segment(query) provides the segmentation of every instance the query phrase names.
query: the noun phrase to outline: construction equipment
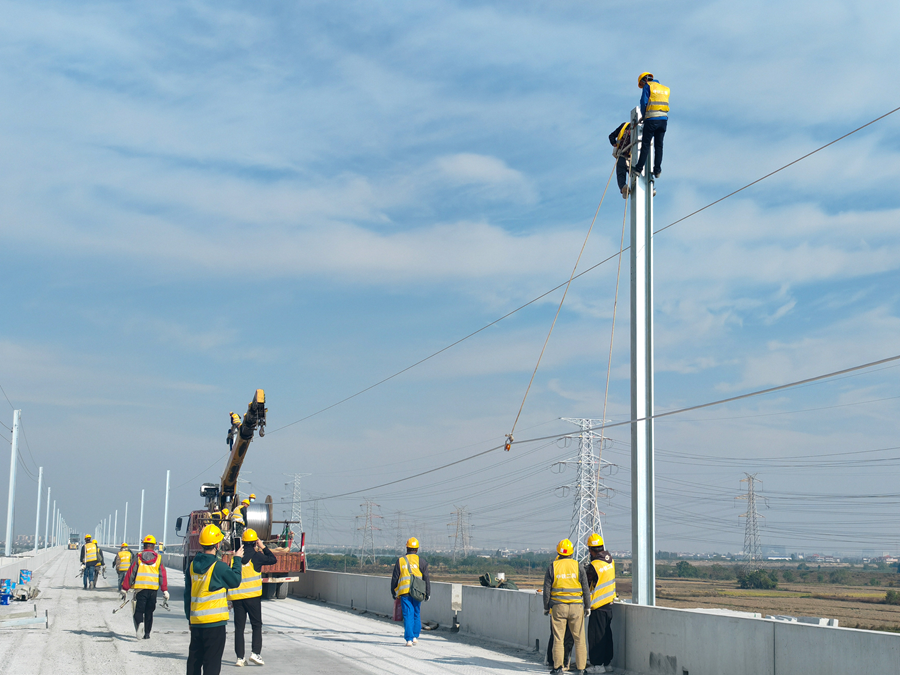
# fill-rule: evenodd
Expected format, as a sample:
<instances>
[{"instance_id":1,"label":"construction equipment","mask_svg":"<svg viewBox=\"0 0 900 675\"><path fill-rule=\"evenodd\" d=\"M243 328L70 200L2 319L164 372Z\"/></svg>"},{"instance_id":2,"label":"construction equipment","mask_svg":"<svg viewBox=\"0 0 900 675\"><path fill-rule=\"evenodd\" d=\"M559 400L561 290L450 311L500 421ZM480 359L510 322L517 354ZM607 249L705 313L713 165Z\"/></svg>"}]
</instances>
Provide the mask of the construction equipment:
<instances>
[{"instance_id":1,"label":"construction equipment","mask_svg":"<svg viewBox=\"0 0 900 675\"><path fill-rule=\"evenodd\" d=\"M230 453L219 483L202 483L200 492L207 508L176 518L176 533L184 539L183 547L184 571L188 568L195 555L201 551L201 534L208 525L214 525L221 529L222 562L230 563L233 552L241 545L239 527L227 516L242 505L237 489L240 471L250 444L257 430L261 438L265 435L266 415L267 411L264 391L258 388L242 419L234 413L229 414L230 427L227 436ZM279 536L281 528L274 529L272 497L268 496L264 503L243 504L243 527L255 530L260 540L270 548L278 561L275 565L265 566L261 570L264 598L286 598L290 582L299 580L298 574L306 571L305 534L301 533L300 552L291 552L289 546L282 548L283 538ZM291 521L276 521L288 525ZM219 513L218 519L212 517Z\"/></svg>"},{"instance_id":2,"label":"construction equipment","mask_svg":"<svg viewBox=\"0 0 900 675\"><path fill-rule=\"evenodd\" d=\"M70 534L68 543L67 548L69 550L79 550L79 545L81 538L81 534L73 533L75 534Z\"/></svg>"}]
</instances>

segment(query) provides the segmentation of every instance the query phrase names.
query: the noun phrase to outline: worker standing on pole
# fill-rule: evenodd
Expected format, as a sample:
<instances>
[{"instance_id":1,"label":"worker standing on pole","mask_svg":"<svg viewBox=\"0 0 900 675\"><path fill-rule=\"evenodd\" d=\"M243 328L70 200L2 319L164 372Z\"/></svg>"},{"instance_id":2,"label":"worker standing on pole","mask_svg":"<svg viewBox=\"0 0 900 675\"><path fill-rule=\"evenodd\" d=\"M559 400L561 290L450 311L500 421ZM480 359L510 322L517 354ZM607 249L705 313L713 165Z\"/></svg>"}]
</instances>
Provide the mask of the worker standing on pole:
<instances>
[{"instance_id":1,"label":"worker standing on pole","mask_svg":"<svg viewBox=\"0 0 900 675\"><path fill-rule=\"evenodd\" d=\"M632 143L631 136L631 126L630 122L624 122L617 127L609 136L609 140L614 149L613 154L617 161L616 166L616 174L618 187L624 199L628 197L627 177L628 171L628 163L630 156Z\"/></svg>"},{"instance_id":2,"label":"worker standing on pole","mask_svg":"<svg viewBox=\"0 0 900 675\"><path fill-rule=\"evenodd\" d=\"M248 528L242 534L244 553L241 570L241 583L238 588L227 591L227 599L231 601L234 613L236 666L245 666L247 662L257 665L264 665L261 655L262 643L262 626L261 607L262 585L261 568L266 565L274 565L278 562L276 557L259 539L255 530ZM250 620L252 632L251 654L249 659L245 659L244 631L248 615Z\"/></svg>"},{"instance_id":3,"label":"worker standing on pole","mask_svg":"<svg viewBox=\"0 0 900 675\"><path fill-rule=\"evenodd\" d=\"M120 550L114 559L113 563L118 575L118 588L123 600L126 593L123 589L123 582L131 566L133 559L132 553L128 548L127 542L121 544Z\"/></svg>"},{"instance_id":4,"label":"worker standing on pole","mask_svg":"<svg viewBox=\"0 0 900 675\"><path fill-rule=\"evenodd\" d=\"M638 159L632 171L637 175L641 175L649 152L651 141L654 147L654 159L653 174L657 179L661 172L661 165L663 153L663 142L667 127L670 89L655 81L653 74L649 72L639 74L638 86L642 91L640 110L643 121L643 131L641 139L641 147Z\"/></svg>"},{"instance_id":5,"label":"worker standing on pole","mask_svg":"<svg viewBox=\"0 0 900 675\"><path fill-rule=\"evenodd\" d=\"M134 592L134 608L133 619L136 638L141 639L141 625L143 622L143 639L149 639L153 622L153 614L155 610L158 590L162 590L166 603L169 598L166 571L159 553L155 551L156 541L153 535L147 535L143 540L143 550L139 553L129 569L128 573L123 581L122 588L127 591L131 588Z\"/></svg>"},{"instance_id":6,"label":"worker standing on pole","mask_svg":"<svg viewBox=\"0 0 900 675\"><path fill-rule=\"evenodd\" d=\"M392 596L401 600L406 646L410 647L416 645L421 631L421 619L420 610L421 602L429 600L431 592L430 579L427 562L418 555L419 541L414 536L407 540L407 554L399 558L394 567L392 575L391 586Z\"/></svg>"},{"instance_id":7,"label":"worker standing on pole","mask_svg":"<svg viewBox=\"0 0 900 675\"><path fill-rule=\"evenodd\" d=\"M217 526L210 524L201 529L199 540L202 551L196 554L185 574L184 609L190 624L190 641L187 668L188 675L219 675L226 641L226 626L229 616L227 590L238 588L242 582L241 572L244 550L242 545L232 557L231 567L217 560L216 552L225 535Z\"/></svg>"},{"instance_id":8,"label":"worker standing on pole","mask_svg":"<svg viewBox=\"0 0 900 675\"><path fill-rule=\"evenodd\" d=\"M84 536L85 542L81 548L80 557L84 589L91 588L96 588L97 577L101 567L104 565L103 553L98 543L92 539L91 535L88 534Z\"/></svg>"},{"instance_id":9,"label":"worker standing on pole","mask_svg":"<svg viewBox=\"0 0 900 675\"><path fill-rule=\"evenodd\" d=\"M550 615L552 636L554 641L552 671L553 675L562 673L564 654L564 639L567 626L571 632L575 647L576 670L586 674L587 651L584 630L584 618L590 614L590 595L585 571L573 557L574 547L570 539L563 539L557 546L558 557L549 566L545 575L543 592L545 615Z\"/></svg>"},{"instance_id":10,"label":"worker standing on pole","mask_svg":"<svg viewBox=\"0 0 900 675\"><path fill-rule=\"evenodd\" d=\"M611 628L613 602L616 598L615 565L611 555L605 550L602 536L594 533L587 540L591 562L585 567L589 588L591 592L591 610L587 632L590 664L601 673L614 671L609 664L613 658L613 642Z\"/></svg>"}]
</instances>

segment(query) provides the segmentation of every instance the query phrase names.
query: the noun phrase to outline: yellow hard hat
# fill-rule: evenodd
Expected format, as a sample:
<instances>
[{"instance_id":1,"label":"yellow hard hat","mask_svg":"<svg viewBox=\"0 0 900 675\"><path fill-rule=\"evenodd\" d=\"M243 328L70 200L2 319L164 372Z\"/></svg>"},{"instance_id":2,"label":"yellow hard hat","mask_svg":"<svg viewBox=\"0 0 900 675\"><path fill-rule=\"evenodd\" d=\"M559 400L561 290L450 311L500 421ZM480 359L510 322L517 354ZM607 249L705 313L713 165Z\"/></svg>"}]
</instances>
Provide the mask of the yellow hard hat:
<instances>
[{"instance_id":1,"label":"yellow hard hat","mask_svg":"<svg viewBox=\"0 0 900 675\"><path fill-rule=\"evenodd\" d=\"M601 535L595 533L590 535L587 541L587 546L592 548L593 547L600 547L604 545L604 541Z\"/></svg>"},{"instance_id":2,"label":"yellow hard hat","mask_svg":"<svg viewBox=\"0 0 900 675\"><path fill-rule=\"evenodd\" d=\"M92 537L88 534L86 534L84 538L85 538L85 541L90 541Z\"/></svg>"},{"instance_id":3,"label":"yellow hard hat","mask_svg":"<svg viewBox=\"0 0 900 675\"><path fill-rule=\"evenodd\" d=\"M650 72L644 72L639 75L638 82L638 87L642 89L643 87L642 81L647 77L649 77L653 80L653 74Z\"/></svg>"},{"instance_id":4,"label":"yellow hard hat","mask_svg":"<svg viewBox=\"0 0 900 675\"><path fill-rule=\"evenodd\" d=\"M128 547L128 543L126 542L121 544L120 548L126 548Z\"/></svg>"},{"instance_id":5,"label":"yellow hard hat","mask_svg":"<svg viewBox=\"0 0 900 675\"><path fill-rule=\"evenodd\" d=\"M241 503L244 504L248 504L248 506L250 502L249 498L244 498Z\"/></svg>"},{"instance_id":6,"label":"yellow hard hat","mask_svg":"<svg viewBox=\"0 0 900 675\"><path fill-rule=\"evenodd\" d=\"M152 535L147 535L143 540L144 545L145 544L153 544L155 545L157 543L155 537Z\"/></svg>"},{"instance_id":7,"label":"yellow hard hat","mask_svg":"<svg viewBox=\"0 0 900 675\"><path fill-rule=\"evenodd\" d=\"M574 550L573 543L568 539L562 539L558 544L556 549L559 555L564 556L568 556L572 554Z\"/></svg>"},{"instance_id":8,"label":"yellow hard hat","mask_svg":"<svg viewBox=\"0 0 900 675\"><path fill-rule=\"evenodd\" d=\"M200 545L204 547L211 547L223 540L224 536L221 530L217 526L209 524L205 526L201 531L199 538Z\"/></svg>"},{"instance_id":9,"label":"yellow hard hat","mask_svg":"<svg viewBox=\"0 0 900 675\"><path fill-rule=\"evenodd\" d=\"M228 515L230 512L228 508L223 508L222 510L222 514L224 515Z\"/></svg>"},{"instance_id":10,"label":"yellow hard hat","mask_svg":"<svg viewBox=\"0 0 900 675\"><path fill-rule=\"evenodd\" d=\"M409 549L418 549L420 546L418 539L414 537L410 537L407 541L406 546Z\"/></svg>"},{"instance_id":11,"label":"yellow hard hat","mask_svg":"<svg viewBox=\"0 0 900 675\"><path fill-rule=\"evenodd\" d=\"M248 528L243 531L242 537L242 542L253 542L258 541L258 536L256 531L252 528Z\"/></svg>"},{"instance_id":12,"label":"yellow hard hat","mask_svg":"<svg viewBox=\"0 0 900 675\"><path fill-rule=\"evenodd\" d=\"M252 492L249 496L250 499L256 499L256 495L253 493Z\"/></svg>"}]
</instances>

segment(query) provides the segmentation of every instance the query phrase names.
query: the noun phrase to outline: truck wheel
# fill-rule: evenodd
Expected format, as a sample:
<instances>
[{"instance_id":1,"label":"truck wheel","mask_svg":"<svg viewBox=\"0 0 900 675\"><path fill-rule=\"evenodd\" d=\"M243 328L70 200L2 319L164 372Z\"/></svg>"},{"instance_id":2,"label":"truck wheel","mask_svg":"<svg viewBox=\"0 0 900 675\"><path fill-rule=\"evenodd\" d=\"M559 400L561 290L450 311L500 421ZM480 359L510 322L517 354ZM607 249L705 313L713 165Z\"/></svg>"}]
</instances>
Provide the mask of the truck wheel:
<instances>
[{"instance_id":1,"label":"truck wheel","mask_svg":"<svg viewBox=\"0 0 900 675\"><path fill-rule=\"evenodd\" d=\"M263 584L263 597L268 600L272 599L275 595L275 584L271 583Z\"/></svg>"},{"instance_id":2,"label":"truck wheel","mask_svg":"<svg viewBox=\"0 0 900 675\"><path fill-rule=\"evenodd\" d=\"M289 583L285 582L277 584L277 599L286 599L288 595Z\"/></svg>"}]
</instances>

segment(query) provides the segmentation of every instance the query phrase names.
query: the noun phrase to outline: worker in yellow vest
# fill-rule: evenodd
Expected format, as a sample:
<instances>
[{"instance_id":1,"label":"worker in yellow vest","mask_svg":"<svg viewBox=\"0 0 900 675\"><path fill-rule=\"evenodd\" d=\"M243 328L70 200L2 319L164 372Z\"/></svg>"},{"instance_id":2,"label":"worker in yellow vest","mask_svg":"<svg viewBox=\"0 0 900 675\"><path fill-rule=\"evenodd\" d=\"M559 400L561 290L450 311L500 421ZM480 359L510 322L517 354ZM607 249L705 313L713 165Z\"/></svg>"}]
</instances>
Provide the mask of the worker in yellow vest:
<instances>
[{"instance_id":1,"label":"worker in yellow vest","mask_svg":"<svg viewBox=\"0 0 900 675\"><path fill-rule=\"evenodd\" d=\"M574 547L570 539L563 539L557 545L558 557L549 566L545 575L543 593L545 614L550 615L551 631L554 643L553 650L552 675L561 674L564 658L564 639L567 626L571 633L575 647L576 670L586 674L587 651L584 630L584 618L590 614L590 595L585 571L573 557Z\"/></svg>"},{"instance_id":2,"label":"worker in yellow vest","mask_svg":"<svg viewBox=\"0 0 900 675\"><path fill-rule=\"evenodd\" d=\"M430 578L427 562L418 555L419 541L414 536L407 540L407 552L405 556L401 556L395 564L392 574L391 589L394 599L400 598L404 625L404 636L407 648L417 644L421 629L421 602L426 601L430 598L431 591Z\"/></svg>"},{"instance_id":3,"label":"worker in yellow vest","mask_svg":"<svg viewBox=\"0 0 900 675\"><path fill-rule=\"evenodd\" d=\"M132 553L128 547L127 541L121 544L120 550L115 557L113 563L118 575L118 589L123 598L123 600L126 593L123 589L123 581L132 564L133 558Z\"/></svg>"},{"instance_id":4,"label":"worker in yellow vest","mask_svg":"<svg viewBox=\"0 0 900 675\"><path fill-rule=\"evenodd\" d=\"M228 590L226 595L232 604L234 615L236 666L245 666L248 662L255 665L265 665L261 657L262 641L262 624L261 609L262 581L261 570L263 566L277 564L277 558L259 539L256 531L248 527L242 534L244 553L241 570L241 585L236 589ZM251 655L245 660L244 631L248 615L250 620L252 632Z\"/></svg>"},{"instance_id":5,"label":"worker in yellow vest","mask_svg":"<svg viewBox=\"0 0 900 675\"><path fill-rule=\"evenodd\" d=\"M628 163L630 159L632 145L631 136L631 122L622 122L609 136L609 141L613 148L613 155L616 159L616 171L618 187L624 199L627 199L629 193L627 185Z\"/></svg>"},{"instance_id":6,"label":"worker in yellow vest","mask_svg":"<svg viewBox=\"0 0 900 675\"><path fill-rule=\"evenodd\" d=\"M81 549L80 558L84 589L92 588L96 588L97 578L101 568L104 564L103 553L98 543L92 539L92 535L88 534L84 536L85 542Z\"/></svg>"},{"instance_id":7,"label":"worker in yellow vest","mask_svg":"<svg viewBox=\"0 0 900 675\"><path fill-rule=\"evenodd\" d=\"M234 553L230 567L217 559L216 552L224 538L222 531L214 524L204 526L199 535L199 541L202 551L197 553L185 571L184 611L190 625L190 641L187 668L188 675L219 675L226 641L226 626L229 616L227 591L241 586L241 573L244 550L243 545Z\"/></svg>"},{"instance_id":8,"label":"worker in yellow vest","mask_svg":"<svg viewBox=\"0 0 900 675\"><path fill-rule=\"evenodd\" d=\"M654 159L653 174L657 179L661 172L661 165L663 154L663 142L667 127L670 89L656 81L652 73L644 72L639 75L638 86L642 91L640 103L640 110L643 121L643 128L640 152L636 163L632 170L634 174L641 175L648 156L651 141L654 147Z\"/></svg>"},{"instance_id":9,"label":"worker in yellow vest","mask_svg":"<svg viewBox=\"0 0 900 675\"><path fill-rule=\"evenodd\" d=\"M153 616L156 606L158 591L162 591L166 602L170 599L167 587L167 574L160 555L156 550L156 538L152 535L147 535L143 540L143 550L136 556L122 584L124 591L133 590L133 620L136 638L141 639L141 627L143 623L143 639L149 639L153 622Z\"/></svg>"},{"instance_id":10,"label":"worker in yellow vest","mask_svg":"<svg viewBox=\"0 0 900 675\"><path fill-rule=\"evenodd\" d=\"M616 598L615 573L615 565L611 555L605 550L602 536L596 533L589 536L587 542L590 558L590 562L585 568L591 595L591 608L587 636L590 663L599 673L614 672L610 664L613 658L613 642L611 628L613 602Z\"/></svg>"}]
</instances>

